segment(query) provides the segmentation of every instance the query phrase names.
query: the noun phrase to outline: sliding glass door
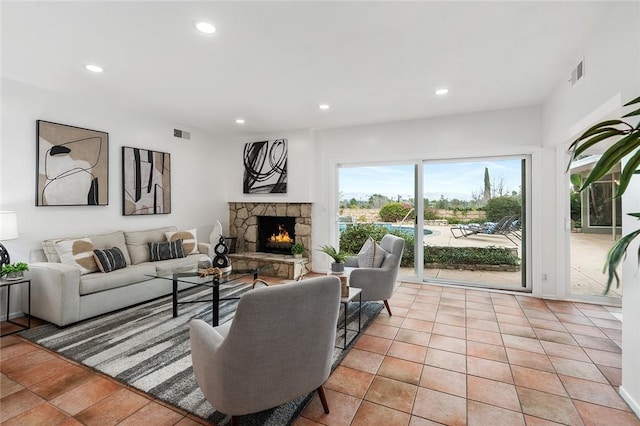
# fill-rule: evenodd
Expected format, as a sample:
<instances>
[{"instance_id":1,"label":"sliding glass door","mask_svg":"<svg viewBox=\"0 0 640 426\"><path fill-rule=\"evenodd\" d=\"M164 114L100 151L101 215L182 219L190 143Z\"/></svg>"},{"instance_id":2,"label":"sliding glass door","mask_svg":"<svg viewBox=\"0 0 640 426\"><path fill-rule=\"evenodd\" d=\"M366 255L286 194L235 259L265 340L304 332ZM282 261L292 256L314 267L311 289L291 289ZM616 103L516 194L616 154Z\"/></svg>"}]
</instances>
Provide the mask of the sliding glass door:
<instances>
[{"instance_id":1,"label":"sliding glass door","mask_svg":"<svg viewBox=\"0 0 640 426\"><path fill-rule=\"evenodd\" d=\"M369 166L354 166L344 165L339 167L339 209L337 217L341 249L355 254L368 235L378 239L387 232L402 236L406 241L400 274L404 279L408 279L516 290L528 290L526 262L527 184L527 157L509 157L438 161L419 161L403 164L380 164Z\"/></svg>"},{"instance_id":2,"label":"sliding glass door","mask_svg":"<svg viewBox=\"0 0 640 426\"><path fill-rule=\"evenodd\" d=\"M526 162L523 157L488 158L425 162L423 168L423 184L424 228L427 232L424 239L424 279L428 281L471 285L514 290L527 289L526 270Z\"/></svg>"}]
</instances>

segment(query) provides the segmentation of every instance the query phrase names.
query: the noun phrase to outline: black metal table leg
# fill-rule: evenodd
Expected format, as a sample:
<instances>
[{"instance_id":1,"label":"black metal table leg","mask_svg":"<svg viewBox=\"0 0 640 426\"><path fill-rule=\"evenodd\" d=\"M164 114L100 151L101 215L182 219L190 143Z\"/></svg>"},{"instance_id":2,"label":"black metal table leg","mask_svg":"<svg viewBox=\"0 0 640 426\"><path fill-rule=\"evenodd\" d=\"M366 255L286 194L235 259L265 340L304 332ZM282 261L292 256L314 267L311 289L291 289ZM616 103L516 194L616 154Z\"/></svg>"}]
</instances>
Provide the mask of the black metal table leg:
<instances>
[{"instance_id":1,"label":"black metal table leg","mask_svg":"<svg viewBox=\"0 0 640 426\"><path fill-rule=\"evenodd\" d=\"M173 280L173 295L172 299L173 305L173 316L174 318L178 316L178 286L178 280L176 275L174 273Z\"/></svg>"},{"instance_id":2,"label":"black metal table leg","mask_svg":"<svg viewBox=\"0 0 640 426\"><path fill-rule=\"evenodd\" d=\"M358 330L358 334L360 334L361 330L361 306L362 300L361 302L362 292L360 292L359 297L358 316L358 321L359 326Z\"/></svg>"},{"instance_id":3,"label":"black metal table leg","mask_svg":"<svg viewBox=\"0 0 640 426\"><path fill-rule=\"evenodd\" d=\"M345 316L344 335L344 348L342 349L346 349L347 345L347 316L349 303L348 300L345 304Z\"/></svg>"},{"instance_id":4,"label":"black metal table leg","mask_svg":"<svg viewBox=\"0 0 640 426\"><path fill-rule=\"evenodd\" d=\"M6 321L9 322L10 304L10 291L11 285L10 285L8 286L7 287L7 300L6 317Z\"/></svg>"},{"instance_id":5,"label":"black metal table leg","mask_svg":"<svg viewBox=\"0 0 640 426\"><path fill-rule=\"evenodd\" d=\"M212 326L215 327L219 325L219 287L220 285L219 280L216 276L213 280L214 286L213 284L212 311Z\"/></svg>"},{"instance_id":6,"label":"black metal table leg","mask_svg":"<svg viewBox=\"0 0 640 426\"><path fill-rule=\"evenodd\" d=\"M29 280L28 283L28 327L30 330L31 326L31 280Z\"/></svg>"}]
</instances>

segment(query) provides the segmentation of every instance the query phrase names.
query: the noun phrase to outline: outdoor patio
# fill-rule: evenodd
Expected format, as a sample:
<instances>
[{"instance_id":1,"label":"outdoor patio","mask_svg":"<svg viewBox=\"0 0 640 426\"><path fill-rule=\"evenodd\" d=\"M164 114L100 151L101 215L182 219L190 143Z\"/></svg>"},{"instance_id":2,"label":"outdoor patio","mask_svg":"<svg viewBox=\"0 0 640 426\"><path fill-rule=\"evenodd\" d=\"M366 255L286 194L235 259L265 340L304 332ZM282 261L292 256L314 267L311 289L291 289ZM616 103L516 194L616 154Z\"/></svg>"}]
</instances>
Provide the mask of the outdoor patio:
<instances>
[{"instance_id":1,"label":"outdoor patio","mask_svg":"<svg viewBox=\"0 0 640 426\"><path fill-rule=\"evenodd\" d=\"M599 234L571 233L571 250L572 264L571 268L572 294L583 294L602 295L605 288L606 276L601 272L608 251L612 243L611 235ZM425 277L427 281L431 278L450 281L462 281L472 283L488 283L498 288L507 288L517 289L521 288L521 272L486 271L478 270L474 271L453 269L425 269ZM450 231L452 225L442 226L429 225L425 227L433 232L424 236L424 245L437 246L468 247L485 247L492 246L512 248L517 248L519 257L523 254L517 238L518 246L502 235L484 235L478 234L456 239L452 235ZM622 289L616 289L615 284L609 295L621 297ZM403 267L400 274L413 275L413 269Z\"/></svg>"}]
</instances>

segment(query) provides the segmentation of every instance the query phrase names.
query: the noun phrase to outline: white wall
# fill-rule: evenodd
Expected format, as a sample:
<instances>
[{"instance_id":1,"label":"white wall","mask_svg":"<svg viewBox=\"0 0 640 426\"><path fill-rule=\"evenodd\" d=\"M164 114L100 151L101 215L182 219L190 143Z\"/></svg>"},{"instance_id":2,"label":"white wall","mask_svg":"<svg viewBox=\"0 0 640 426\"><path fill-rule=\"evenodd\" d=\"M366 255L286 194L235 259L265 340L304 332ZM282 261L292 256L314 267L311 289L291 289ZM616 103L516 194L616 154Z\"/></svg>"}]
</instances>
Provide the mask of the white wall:
<instances>
[{"instance_id":1,"label":"white wall","mask_svg":"<svg viewBox=\"0 0 640 426\"><path fill-rule=\"evenodd\" d=\"M565 76L559 76L557 86L543 107L545 159L550 162L556 161L556 173L543 176L545 188L556 188L543 197L544 210L542 220L546 229L556 229L555 235L543 242L543 269L556 270L561 277L568 260L565 255L567 238L562 229L562 216L556 213L566 208L563 202L568 199L566 177L563 173L565 144L575 137L580 128L589 125L587 117L597 122L616 110L613 106L618 99L624 102L640 96L640 2L622 2L612 4L610 16L599 26L600 30L585 41L582 51L576 53L575 59L585 56L585 77L573 88L566 82L570 69ZM637 264L638 242L636 241L623 265L622 279L624 284L623 305L623 325L622 382L621 393L639 416L640 414L640 334L637 330L637 325L640 321L640 277ZM640 178L636 177L623 198L623 212L640 211ZM623 235L640 227L638 222L625 215L622 226ZM562 292L568 285L565 279L555 283L556 289L548 288L549 292Z\"/></svg>"},{"instance_id":2,"label":"white wall","mask_svg":"<svg viewBox=\"0 0 640 426\"><path fill-rule=\"evenodd\" d=\"M535 245L540 235L536 212L541 187L537 183L540 172L539 150L542 143L541 110L536 107L484 112L454 116L319 131L315 132L314 174L318 176L313 189L314 198L313 239L315 245L337 244L337 235L334 235L337 206L337 188L336 165L341 164L369 164L379 162L412 162L416 160L464 158L524 154L531 154L533 166L533 197L532 234L531 239ZM329 262L326 256L314 251L313 266L318 269L329 270Z\"/></svg>"},{"instance_id":3,"label":"white wall","mask_svg":"<svg viewBox=\"0 0 640 426\"><path fill-rule=\"evenodd\" d=\"M227 200L227 173L228 143L196 129L185 129L191 131L191 140L173 138L173 128L182 126L111 106L101 104L99 99L88 97L81 99L68 97L4 79L2 79L0 162L0 210L15 210L18 216L19 239L4 242L14 261L28 261L30 249L39 248L40 241L47 238L84 235L119 230L147 229L175 224L179 228L198 228L200 240L207 241L215 219L221 218L225 224L228 217ZM35 207L36 151L36 123L38 119L109 132L109 206ZM122 146L131 146L171 153L172 169L172 213L164 215L122 216ZM18 301L11 300L11 311L20 311ZM0 308L6 310L4 298L0 303Z\"/></svg>"}]
</instances>

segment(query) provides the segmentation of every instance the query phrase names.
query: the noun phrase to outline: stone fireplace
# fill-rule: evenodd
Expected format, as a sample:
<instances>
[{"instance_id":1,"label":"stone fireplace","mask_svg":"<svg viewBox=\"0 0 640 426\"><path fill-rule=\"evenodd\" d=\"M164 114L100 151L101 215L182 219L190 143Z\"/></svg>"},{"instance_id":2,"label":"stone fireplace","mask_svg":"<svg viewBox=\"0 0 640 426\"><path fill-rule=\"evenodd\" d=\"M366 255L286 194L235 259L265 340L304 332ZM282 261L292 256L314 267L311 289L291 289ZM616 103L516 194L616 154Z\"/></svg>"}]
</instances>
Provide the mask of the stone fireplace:
<instances>
[{"instance_id":1,"label":"stone fireplace","mask_svg":"<svg viewBox=\"0 0 640 426\"><path fill-rule=\"evenodd\" d=\"M290 251L291 246L294 242L302 244L310 251L312 246L311 235L311 203L233 203L229 204L229 237L236 238L236 253L229 256L232 260L236 269L260 268L261 274L295 279L303 273L305 269L311 270L309 254L305 254L302 259L294 259ZM284 234L288 235L288 241Z\"/></svg>"}]
</instances>

